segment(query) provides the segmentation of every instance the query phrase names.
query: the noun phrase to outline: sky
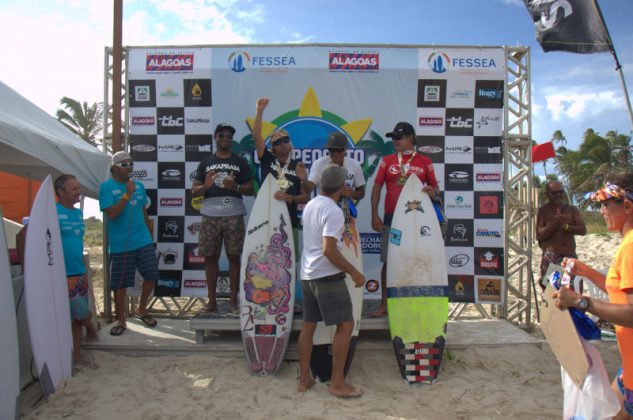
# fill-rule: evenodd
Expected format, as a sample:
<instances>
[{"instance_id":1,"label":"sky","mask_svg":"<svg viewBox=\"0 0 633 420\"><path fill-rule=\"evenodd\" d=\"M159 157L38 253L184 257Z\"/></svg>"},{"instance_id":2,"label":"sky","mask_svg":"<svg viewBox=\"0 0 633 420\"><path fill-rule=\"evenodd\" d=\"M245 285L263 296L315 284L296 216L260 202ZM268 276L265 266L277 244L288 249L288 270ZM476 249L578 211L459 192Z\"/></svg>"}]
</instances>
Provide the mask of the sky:
<instances>
[{"instance_id":1,"label":"sky","mask_svg":"<svg viewBox=\"0 0 633 420\"><path fill-rule=\"evenodd\" d=\"M531 48L532 106L532 137L538 142L547 141L555 130L562 130L571 148L579 146L585 129L590 128L604 135L610 129L630 135L631 127L619 78L611 54L605 53L584 55L561 52L544 53L535 39L534 27L522 0L401 0L394 2L384 0L318 0L307 2L275 0L125 0L124 4L123 45L200 45L250 43L321 43L491 45L527 46ZM100 0L0 0L0 42L3 60L0 66L0 79L52 115L58 109L60 97L67 96L90 103L103 101L104 47L112 44L112 2ZM623 68L626 81L633 86L633 27L628 20L633 14L633 0L599 0L600 5Z\"/></svg>"}]
</instances>

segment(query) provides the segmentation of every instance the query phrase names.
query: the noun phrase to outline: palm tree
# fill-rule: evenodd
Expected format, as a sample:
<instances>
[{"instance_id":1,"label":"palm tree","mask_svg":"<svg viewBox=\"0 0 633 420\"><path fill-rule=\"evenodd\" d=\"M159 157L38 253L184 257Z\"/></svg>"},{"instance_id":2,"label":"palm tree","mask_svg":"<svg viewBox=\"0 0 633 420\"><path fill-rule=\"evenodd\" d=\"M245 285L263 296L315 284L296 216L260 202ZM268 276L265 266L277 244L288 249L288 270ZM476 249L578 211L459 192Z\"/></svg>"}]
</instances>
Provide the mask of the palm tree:
<instances>
[{"instance_id":1,"label":"palm tree","mask_svg":"<svg viewBox=\"0 0 633 420\"><path fill-rule=\"evenodd\" d=\"M370 178L378 166L382 157L394 153L393 145L391 141L386 141L376 132L372 130L369 130L369 138L361 140L357 145L357 148L364 150L366 158L363 167L363 171L365 179L366 180ZM375 156L371 164L370 163L369 156Z\"/></svg>"},{"instance_id":2,"label":"palm tree","mask_svg":"<svg viewBox=\"0 0 633 420\"><path fill-rule=\"evenodd\" d=\"M56 115L58 120L71 131L91 145L96 146L98 137L101 133L102 127L103 103L93 103L90 107L86 101L82 103L74 99L67 97L63 97L60 101L62 108L57 110Z\"/></svg>"}]
</instances>

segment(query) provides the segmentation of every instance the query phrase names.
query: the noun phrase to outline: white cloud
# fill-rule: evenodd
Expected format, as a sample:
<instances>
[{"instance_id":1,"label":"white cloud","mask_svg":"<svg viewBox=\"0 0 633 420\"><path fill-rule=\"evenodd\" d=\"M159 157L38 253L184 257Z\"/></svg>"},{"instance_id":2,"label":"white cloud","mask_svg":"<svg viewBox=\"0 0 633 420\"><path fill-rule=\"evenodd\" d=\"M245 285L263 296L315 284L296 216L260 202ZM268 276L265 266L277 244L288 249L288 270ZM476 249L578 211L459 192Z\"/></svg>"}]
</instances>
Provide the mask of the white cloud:
<instances>
[{"instance_id":1,"label":"white cloud","mask_svg":"<svg viewBox=\"0 0 633 420\"><path fill-rule=\"evenodd\" d=\"M553 121L558 121L563 118L567 118L578 121L590 116L595 115L608 109L620 109L623 105L623 98L613 90L606 90L606 91L583 93L572 93L562 92L549 94L545 94L546 108L551 114Z\"/></svg>"}]
</instances>

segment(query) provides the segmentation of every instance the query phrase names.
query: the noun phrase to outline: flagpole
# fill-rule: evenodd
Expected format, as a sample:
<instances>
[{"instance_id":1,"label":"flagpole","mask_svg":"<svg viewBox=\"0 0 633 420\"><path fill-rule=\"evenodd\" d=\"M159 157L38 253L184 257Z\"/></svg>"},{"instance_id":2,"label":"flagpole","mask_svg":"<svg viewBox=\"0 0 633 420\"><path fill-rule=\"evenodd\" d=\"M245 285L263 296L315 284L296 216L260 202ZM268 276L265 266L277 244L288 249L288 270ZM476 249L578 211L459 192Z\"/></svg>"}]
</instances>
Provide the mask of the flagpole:
<instances>
[{"instance_id":1,"label":"flagpole","mask_svg":"<svg viewBox=\"0 0 633 420\"><path fill-rule=\"evenodd\" d=\"M622 66L619 61L616 51L605 21L600 8L598 4L597 0L594 0L593 4L596 10L600 17L600 20L609 39L611 47L611 52L616 64L616 68L615 69L618 73L621 83L623 90L625 101L627 108L632 129L633 129L633 111L630 100L626 84L622 70Z\"/></svg>"}]
</instances>

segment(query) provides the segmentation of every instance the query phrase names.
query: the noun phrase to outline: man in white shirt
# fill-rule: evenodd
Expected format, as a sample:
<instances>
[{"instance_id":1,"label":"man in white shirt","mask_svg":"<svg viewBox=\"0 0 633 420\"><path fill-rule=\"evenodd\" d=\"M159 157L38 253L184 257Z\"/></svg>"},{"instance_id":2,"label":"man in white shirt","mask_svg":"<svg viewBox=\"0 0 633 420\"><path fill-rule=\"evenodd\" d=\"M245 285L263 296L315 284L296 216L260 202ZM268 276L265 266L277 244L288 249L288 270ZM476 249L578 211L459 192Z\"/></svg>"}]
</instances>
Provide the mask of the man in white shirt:
<instances>
[{"instance_id":1,"label":"man in white shirt","mask_svg":"<svg viewBox=\"0 0 633 420\"><path fill-rule=\"evenodd\" d=\"M310 169L310 173L305 188L310 193L316 187L321 188L320 183L322 174L325 168L330 165L335 164L346 169L347 173L345 183L340 195L339 202L344 198L351 198L355 201L361 200L365 194L365 185L366 183L362 169L359 162L346 156L348 141L345 135L339 131L329 134L326 145L329 155L324 156L314 162Z\"/></svg>"},{"instance_id":2,"label":"man in white shirt","mask_svg":"<svg viewBox=\"0 0 633 420\"><path fill-rule=\"evenodd\" d=\"M298 340L299 350L300 377L297 391L304 392L313 386L315 382L310 373L310 363L313 344L313 337L318 321L324 321L325 325L337 325L332 344L332 374L328 390L330 394L341 398L360 397L363 391L345 382L344 369L353 328L352 302L345 281L345 273L349 273L357 288L364 285L364 276L340 253L341 238L344 228L344 214L337 204L347 177L347 171L339 165L330 165L324 169L320 179L320 194L309 202L303 210L303 228L304 234L301 267L301 283L303 294L303 326Z\"/></svg>"}]
</instances>

